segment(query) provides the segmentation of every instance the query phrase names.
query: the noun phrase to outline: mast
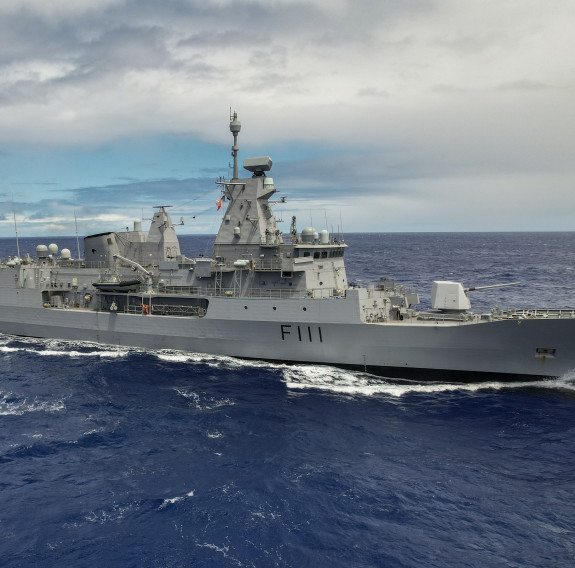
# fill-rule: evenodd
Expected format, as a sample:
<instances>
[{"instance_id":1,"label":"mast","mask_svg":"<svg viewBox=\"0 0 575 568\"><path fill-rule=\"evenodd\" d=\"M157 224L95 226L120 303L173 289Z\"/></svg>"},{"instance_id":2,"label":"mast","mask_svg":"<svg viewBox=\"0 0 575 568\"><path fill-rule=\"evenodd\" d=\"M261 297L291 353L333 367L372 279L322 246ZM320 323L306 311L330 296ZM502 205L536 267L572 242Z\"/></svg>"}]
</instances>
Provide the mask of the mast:
<instances>
[{"instance_id":1,"label":"mast","mask_svg":"<svg viewBox=\"0 0 575 568\"><path fill-rule=\"evenodd\" d=\"M76 238L77 243L78 259L80 259L81 258L79 242L78 229L77 218L76 214L76 210L74 209L75 224Z\"/></svg>"},{"instance_id":2,"label":"mast","mask_svg":"<svg viewBox=\"0 0 575 568\"><path fill-rule=\"evenodd\" d=\"M234 143L232 147L233 165L233 179L238 179L238 169L237 156L239 149L237 142L238 135L241 129L241 123L237 119L237 112L234 112L230 117L230 130L233 135Z\"/></svg>"},{"instance_id":3,"label":"mast","mask_svg":"<svg viewBox=\"0 0 575 568\"><path fill-rule=\"evenodd\" d=\"M20 259L19 241L18 238L17 222L16 219L15 211L13 208L14 224L15 228L15 232L17 251L17 258Z\"/></svg>"}]
</instances>

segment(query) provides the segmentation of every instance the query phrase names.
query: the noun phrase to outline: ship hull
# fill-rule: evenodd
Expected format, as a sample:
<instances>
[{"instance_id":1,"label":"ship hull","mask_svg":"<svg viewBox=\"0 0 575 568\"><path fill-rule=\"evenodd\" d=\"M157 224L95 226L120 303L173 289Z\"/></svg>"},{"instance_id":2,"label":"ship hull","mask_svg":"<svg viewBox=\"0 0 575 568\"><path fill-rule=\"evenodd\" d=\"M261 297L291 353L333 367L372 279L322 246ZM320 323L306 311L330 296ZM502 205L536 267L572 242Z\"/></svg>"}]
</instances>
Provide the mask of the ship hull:
<instances>
[{"instance_id":1,"label":"ship hull","mask_svg":"<svg viewBox=\"0 0 575 568\"><path fill-rule=\"evenodd\" d=\"M59 309L28 305L37 301L28 290L19 290L16 298L1 305L0 332L14 335L95 342L101 344L157 349L168 349L292 363L317 363L359 369L385 376L440 380L472 381L491 376L504 380L520 380L526 377L556 377L575 369L575 319L554 319L508 320L476 323L428 322L349 323L346 301L282 300L257 300L213 298L206 317L176 317L118 313L80 309ZM306 314L297 319L293 314Z\"/></svg>"}]
</instances>

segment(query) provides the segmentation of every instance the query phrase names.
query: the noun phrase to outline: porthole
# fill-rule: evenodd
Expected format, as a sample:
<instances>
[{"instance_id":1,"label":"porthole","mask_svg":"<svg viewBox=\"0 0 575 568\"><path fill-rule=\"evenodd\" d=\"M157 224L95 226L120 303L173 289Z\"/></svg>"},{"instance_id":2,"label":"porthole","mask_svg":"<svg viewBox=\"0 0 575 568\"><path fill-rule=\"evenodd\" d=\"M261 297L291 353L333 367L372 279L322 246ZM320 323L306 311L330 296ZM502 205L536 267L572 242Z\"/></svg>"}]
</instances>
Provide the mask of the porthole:
<instances>
[{"instance_id":1,"label":"porthole","mask_svg":"<svg viewBox=\"0 0 575 568\"><path fill-rule=\"evenodd\" d=\"M273 310L275 311L277 309L274 305Z\"/></svg>"},{"instance_id":2,"label":"porthole","mask_svg":"<svg viewBox=\"0 0 575 568\"><path fill-rule=\"evenodd\" d=\"M244 306L244 309L246 310L249 308L246 306Z\"/></svg>"},{"instance_id":3,"label":"porthole","mask_svg":"<svg viewBox=\"0 0 575 568\"><path fill-rule=\"evenodd\" d=\"M306 311L308 309L305 307L303 307L303 311Z\"/></svg>"}]
</instances>

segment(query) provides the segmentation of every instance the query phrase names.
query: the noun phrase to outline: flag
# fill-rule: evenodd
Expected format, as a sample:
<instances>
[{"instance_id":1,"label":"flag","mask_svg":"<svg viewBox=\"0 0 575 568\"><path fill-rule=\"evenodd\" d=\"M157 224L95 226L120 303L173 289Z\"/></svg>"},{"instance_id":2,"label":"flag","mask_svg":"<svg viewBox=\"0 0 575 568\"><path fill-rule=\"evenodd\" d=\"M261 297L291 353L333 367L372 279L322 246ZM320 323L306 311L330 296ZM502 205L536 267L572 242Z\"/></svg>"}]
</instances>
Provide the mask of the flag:
<instances>
[{"instance_id":1,"label":"flag","mask_svg":"<svg viewBox=\"0 0 575 568\"><path fill-rule=\"evenodd\" d=\"M219 211L220 207L221 209L222 202L222 198L221 196L217 203L217 210Z\"/></svg>"}]
</instances>

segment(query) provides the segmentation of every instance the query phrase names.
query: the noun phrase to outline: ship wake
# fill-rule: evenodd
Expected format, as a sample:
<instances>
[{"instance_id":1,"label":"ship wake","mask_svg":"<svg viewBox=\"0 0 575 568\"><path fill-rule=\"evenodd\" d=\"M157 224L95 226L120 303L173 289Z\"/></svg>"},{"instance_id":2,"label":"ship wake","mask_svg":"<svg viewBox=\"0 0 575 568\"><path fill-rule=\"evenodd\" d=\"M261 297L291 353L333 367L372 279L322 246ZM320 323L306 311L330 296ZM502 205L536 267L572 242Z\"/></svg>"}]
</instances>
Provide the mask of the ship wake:
<instances>
[{"instance_id":1,"label":"ship wake","mask_svg":"<svg viewBox=\"0 0 575 568\"><path fill-rule=\"evenodd\" d=\"M75 358L88 357L111 358L125 357L129 354L130 349L121 347L103 346L94 343L78 341L15 337L11 336L2 336L0 343L0 353L11 354L23 353L41 356L65 356Z\"/></svg>"},{"instance_id":2,"label":"ship wake","mask_svg":"<svg viewBox=\"0 0 575 568\"><path fill-rule=\"evenodd\" d=\"M289 366L284 369L284 378L286 385L289 389L300 390L324 391L347 395L362 395L366 396L385 395L396 397L400 397L411 394L429 394L447 392L474 392L490 390L505 390L546 389L571 392L575 393L575 370L560 377L553 379L544 379L510 382L493 380L489 381L472 383L459 383L435 381L431 382L423 382L392 378L377 377L366 373L347 371L325 366L304 365L306 366Z\"/></svg>"},{"instance_id":3,"label":"ship wake","mask_svg":"<svg viewBox=\"0 0 575 568\"><path fill-rule=\"evenodd\" d=\"M189 353L172 350L148 350L143 348L112 346L103 346L90 342L16 337L8 335L0 335L0 352L8 355L21 353L32 354L39 356L61 356L73 358L122 358L132 355L145 353L165 363L199 365L230 370L259 369L279 374L288 389L294 391L321 391L344 395L359 395L366 396L385 395L395 397L400 397L411 394L428 394L446 392L474 392L491 390L545 389L575 394L575 369L557 378L516 381L512 382L493 380L469 383L457 383L446 381L417 381L377 376L364 372L346 370L326 365L308 364L292 364L253 360L246 360L222 355L199 353Z\"/></svg>"}]
</instances>

